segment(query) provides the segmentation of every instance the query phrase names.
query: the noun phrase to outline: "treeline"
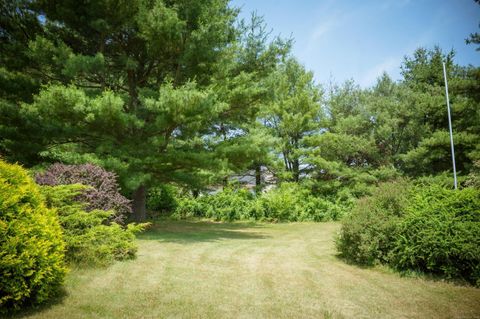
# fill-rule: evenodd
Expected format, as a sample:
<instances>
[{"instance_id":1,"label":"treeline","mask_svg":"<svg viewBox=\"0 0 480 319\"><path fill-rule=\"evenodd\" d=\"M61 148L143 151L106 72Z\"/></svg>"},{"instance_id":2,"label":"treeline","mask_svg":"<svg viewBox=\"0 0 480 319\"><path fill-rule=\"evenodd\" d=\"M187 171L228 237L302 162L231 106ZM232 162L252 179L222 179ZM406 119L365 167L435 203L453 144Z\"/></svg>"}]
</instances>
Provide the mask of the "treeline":
<instances>
[{"instance_id":1,"label":"treeline","mask_svg":"<svg viewBox=\"0 0 480 319\"><path fill-rule=\"evenodd\" d=\"M261 17L253 15L249 21L237 21L238 10L229 6L227 0L152 2L139 0L122 4L99 1L80 5L74 2L28 1L9 1L2 9L0 100L0 154L6 160L37 168L56 162L77 164L86 162L94 163L118 174L124 194L133 200L134 220L146 219L146 195L150 188L166 184L177 185L197 193L212 185L222 185L231 174L267 167L278 181L303 182L315 196L361 196L369 193L370 187L400 175L412 176L437 175L451 170L448 131L441 62L445 60L450 83L454 136L459 174L468 175L474 161L480 158L479 68L454 64L454 52L443 52L438 48L417 50L401 64L402 80L393 82L385 73L372 88L361 89L353 81L322 87L316 84L312 75L290 54L291 40L271 37ZM257 177L257 188L262 189L261 180Z\"/></svg>"}]
</instances>

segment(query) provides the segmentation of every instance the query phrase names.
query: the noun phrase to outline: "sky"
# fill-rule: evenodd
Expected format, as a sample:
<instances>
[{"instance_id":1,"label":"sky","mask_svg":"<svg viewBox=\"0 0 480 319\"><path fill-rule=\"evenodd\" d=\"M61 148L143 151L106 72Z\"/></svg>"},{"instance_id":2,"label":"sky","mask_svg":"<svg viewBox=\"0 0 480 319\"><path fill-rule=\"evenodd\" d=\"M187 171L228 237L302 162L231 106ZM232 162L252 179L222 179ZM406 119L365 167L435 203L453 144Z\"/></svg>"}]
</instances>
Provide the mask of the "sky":
<instances>
[{"instance_id":1,"label":"sky","mask_svg":"<svg viewBox=\"0 0 480 319\"><path fill-rule=\"evenodd\" d=\"M454 49L456 53L455 60L457 64L480 66L480 51L474 50L479 46L472 44L466 46L465 39L473 32L480 32L480 6L471 0L312 0L232 0L231 5L241 8L240 17L248 19L253 11L263 16L273 35L279 35L285 38L294 37L293 54L306 68L314 72L316 81L324 85L333 82L339 83L352 79L362 87L368 87L375 84L377 77L385 71L395 80L401 79L400 66L405 56L411 56L415 49L419 47L433 48L436 44L446 51Z\"/></svg>"}]
</instances>

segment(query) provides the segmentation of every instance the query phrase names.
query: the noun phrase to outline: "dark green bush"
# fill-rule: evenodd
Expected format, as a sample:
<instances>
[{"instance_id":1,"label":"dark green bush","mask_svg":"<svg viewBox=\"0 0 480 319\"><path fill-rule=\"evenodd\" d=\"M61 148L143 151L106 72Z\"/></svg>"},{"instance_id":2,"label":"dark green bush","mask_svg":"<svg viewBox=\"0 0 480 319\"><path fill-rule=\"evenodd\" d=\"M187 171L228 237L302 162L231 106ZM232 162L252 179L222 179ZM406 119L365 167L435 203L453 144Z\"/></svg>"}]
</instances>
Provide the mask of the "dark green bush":
<instances>
[{"instance_id":1,"label":"dark green bush","mask_svg":"<svg viewBox=\"0 0 480 319\"><path fill-rule=\"evenodd\" d=\"M395 267L402 270L410 269L439 274L448 278L462 278L472 283L480 285L480 190L472 188L457 190L448 189L435 185L425 187L417 187L411 196L407 214L398 226L398 233L391 252L391 264Z\"/></svg>"},{"instance_id":2,"label":"dark green bush","mask_svg":"<svg viewBox=\"0 0 480 319\"><path fill-rule=\"evenodd\" d=\"M360 264L371 265L380 262L388 262L388 257L398 232L398 224L405 213L410 185L405 181L401 180L382 184L375 190L371 196L360 199L350 215L344 218L339 236L336 241L337 248L342 256L349 260Z\"/></svg>"},{"instance_id":3,"label":"dark green bush","mask_svg":"<svg viewBox=\"0 0 480 319\"><path fill-rule=\"evenodd\" d=\"M21 306L39 304L53 295L62 284L66 270L64 262L64 245L61 228L54 212L46 207L36 185L24 169L17 165L8 164L0 160L0 312L9 309L17 309Z\"/></svg>"},{"instance_id":4,"label":"dark green bush","mask_svg":"<svg viewBox=\"0 0 480 319\"><path fill-rule=\"evenodd\" d=\"M73 184L71 185L49 186L42 186L41 189L49 206L57 210L60 222L64 230L64 234L66 243L66 256L68 261L78 265L99 266L106 265L115 260L121 260L133 258L137 250L135 243L135 233L142 230L147 224L142 224L138 225L130 224L125 228L114 222L110 223L105 222L116 213L112 211L94 210L88 212L84 209L86 204L78 202L77 197L87 187L79 184Z\"/></svg>"}]
</instances>

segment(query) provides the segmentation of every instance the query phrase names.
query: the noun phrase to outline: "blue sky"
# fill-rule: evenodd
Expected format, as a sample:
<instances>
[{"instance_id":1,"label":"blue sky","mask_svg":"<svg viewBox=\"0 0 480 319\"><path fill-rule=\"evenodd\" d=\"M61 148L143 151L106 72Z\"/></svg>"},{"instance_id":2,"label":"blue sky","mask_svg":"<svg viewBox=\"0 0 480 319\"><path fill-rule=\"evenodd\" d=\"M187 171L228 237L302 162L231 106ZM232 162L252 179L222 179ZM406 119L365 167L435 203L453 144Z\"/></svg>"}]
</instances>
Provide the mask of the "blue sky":
<instances>
[{"instance_id":1,"label":"blue sky","mask_svg":"<svg viewBox=\"0 0 480 319\"><path fill-rule=\"evenodd\" d=\"M472 64L480 67L480 51L475 51L476 45L465 45L465 39L470 33L479 31L480 13L480 6L472 0L350 0L232 0L231 5L242 8L241 17L248 18L253 10L263 17L275 35L286 37L292 36L295 40L293 53L306 68L313 71L317 82L326 84L331 80L339 83L352 78L363 87L367 87L375 83L376 79L384 70L396 80L400 78L400 65L405 55L411 55L415 49L421 46L429 48L438 45L445 50L455 49L456 53L456 62L462 65Z\"/></svg>"}]
</instances>

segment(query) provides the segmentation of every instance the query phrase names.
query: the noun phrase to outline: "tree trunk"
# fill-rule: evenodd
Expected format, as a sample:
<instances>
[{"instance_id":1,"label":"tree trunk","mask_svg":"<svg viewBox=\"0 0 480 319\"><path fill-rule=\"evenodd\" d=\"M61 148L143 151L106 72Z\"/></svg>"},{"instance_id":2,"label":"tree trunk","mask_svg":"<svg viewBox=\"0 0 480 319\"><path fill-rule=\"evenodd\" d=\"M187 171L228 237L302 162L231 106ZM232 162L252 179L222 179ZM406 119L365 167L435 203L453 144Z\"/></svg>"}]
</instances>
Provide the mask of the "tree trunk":
<instances>
[{"instance_id":1,"label":"tree trunk","mask_svg":"<svg viewBox=\"0 0 480 319\"><path fill-rule=\"evenodd\" d=\"M256 193L260 193L261 191L262 186L261 173L261 165L255 165L255 189Z\"/></svg>"},{"instance_id":2,"label":"tree trunk","mask_svg":"<svg viewBox=\"0 0 480 319\"><path fill-rule=\"evenodd\" d=\"M141 185L134 191L133 196L133 218L135 222L142 222L146 220L146 187L143 185Z\"/></svg>"},{"instance_id":3,"label":"tree trunk","mask_svg":"<svg viewBox=\"0 0 480 319\"><path fill-rule=\"evenodd\" d=\"M297 159L295 159L292 164L293 168L293 177L295 182L299 182L300 168L299 160Z\"/></svg>"},{"instance_id":4,"label":"tree trunk","mask_svg":"<svg viewBox=\"0 0 480 319\"><path fill-rule=\"evenodd\" d=\"M222 189L224 190L228 185L228 176L224 176L223 179L222 184L223 182L223 186Z\"/></svg>"}]
</instances>

